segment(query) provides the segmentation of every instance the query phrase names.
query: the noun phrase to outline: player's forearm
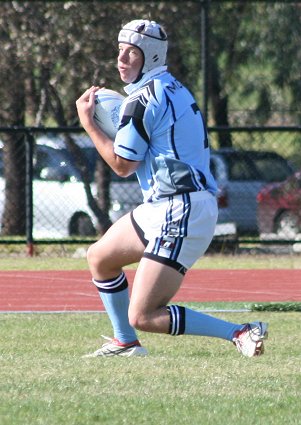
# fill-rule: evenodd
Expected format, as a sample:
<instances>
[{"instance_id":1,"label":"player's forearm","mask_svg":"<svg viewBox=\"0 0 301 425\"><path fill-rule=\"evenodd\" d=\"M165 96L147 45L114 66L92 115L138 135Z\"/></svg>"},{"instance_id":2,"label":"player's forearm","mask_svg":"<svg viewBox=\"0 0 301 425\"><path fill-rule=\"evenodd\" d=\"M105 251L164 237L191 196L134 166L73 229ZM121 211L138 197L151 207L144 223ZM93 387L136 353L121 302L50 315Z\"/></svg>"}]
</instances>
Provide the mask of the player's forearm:
<instances>
[{"instance_id":1,"label":"player's forearm","mask_svg":"<svg viewBox=\"0 0 301 425\"><path fill-rule=\"evenodd\" d=\"M92 140L99 154L103 159L112 169L115 173L121 177L126 177L134 173L138 167L139 163L132 161L127 160L115 154L114 149L114 142L96 125L93 122L86 126L85 130Z\"/></svg>"},{"instance_id":2,"label":"player's forearm","mask_svg":"<svg viewBox=\"0 0 301 425\"><path fill-rule=\"evenodd\" d=\"M76 104L80 121L83 127L92 140L98 152L103 159L112 169L116 174L122 177L126 177L134 173L140 162L130 161L115 154L114 149L114 143L99 127L95 122L93 117L95 109L95 92L99 88L92 86L84 92L82 96L76 101Z\"/></svg>"},{"instance_id":3,"label":"player's forearm","mask_svg":"<svg viewBox=\"0 0 301 425\"><path fill-rule=\"evenodd\" d=\"M118 158L114 151L113 142L108 136L104 133L93 123L89 123L89 125L84 126L87 133L92 140L99 154L103 159L113 170L113 171L117 172Z\"/></svg>"}]
</instances>

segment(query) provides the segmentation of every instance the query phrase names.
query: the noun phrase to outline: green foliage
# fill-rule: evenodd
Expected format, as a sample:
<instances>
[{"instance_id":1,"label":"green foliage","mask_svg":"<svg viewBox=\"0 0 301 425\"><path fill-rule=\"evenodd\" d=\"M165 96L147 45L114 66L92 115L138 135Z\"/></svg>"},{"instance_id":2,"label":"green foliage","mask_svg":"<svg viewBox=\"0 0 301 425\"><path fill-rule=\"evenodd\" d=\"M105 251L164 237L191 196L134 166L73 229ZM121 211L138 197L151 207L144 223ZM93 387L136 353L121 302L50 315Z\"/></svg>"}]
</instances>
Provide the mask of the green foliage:
<instances>
[{"instance_id":1,"label":"green foliage","mask_svg":"<svg viewBox=\"0 0 301 425\"><path fill-rule=\"evenodd\" d=\"M301 303L299 302L284 302L280 303L272 302L274 303L269 303L255 304L251 306L251 310L254 311L268 311L287 312L294 311L301 312Z\"/></svg>"},{"instance_id":2,"label":"green foliage","mask_svg":"<svg viewBox=\"0 0 301 425\"><path fill-rule=\"evenodd\" d=\"M23 2L0 2L0 39L2 48L0 52L1 78L6 84L1 84L0 93L3 100L0 121L4 125L11 125L25 116L27 125L40 124L72 125L77 122L75 100L89 85L98 84L122 90L122 85L116 70L117 34L122 23L138 17L159 20L166 28L170 39L168 60L170 68L196 95L201 105L203 94L200 84L202 80L201 57L203 50L201 35L202 27L202 2L190 1L185 2L171 1L152 2L84 1L76 2L27 1ZM300 123L299 101L301 91L300 74L300 7L294 2L221 2L210 2L209 13L209 77L209 95L211 99L228 100L218 105L224 109L230 124L276 124L284 120L287 124ZM211 111L211 117L215 118L219 111Z\"/></svg>"},{"instance_id":3,"label":"green foliage","mask_svg":"<svg viewBox=\"0 0 301 425\"><path fill-rule=\"evenodd\" d=\"M300 8L297 4L281 2L239 2L214 2L210 7L211 33L211 62L218 64L221 91L220 96L227 97L229 109L228 111L229 121L232 125L261 125L300 124L299 102L301 85L300 74L300 32Z\"/></svg>"}]
</instances>

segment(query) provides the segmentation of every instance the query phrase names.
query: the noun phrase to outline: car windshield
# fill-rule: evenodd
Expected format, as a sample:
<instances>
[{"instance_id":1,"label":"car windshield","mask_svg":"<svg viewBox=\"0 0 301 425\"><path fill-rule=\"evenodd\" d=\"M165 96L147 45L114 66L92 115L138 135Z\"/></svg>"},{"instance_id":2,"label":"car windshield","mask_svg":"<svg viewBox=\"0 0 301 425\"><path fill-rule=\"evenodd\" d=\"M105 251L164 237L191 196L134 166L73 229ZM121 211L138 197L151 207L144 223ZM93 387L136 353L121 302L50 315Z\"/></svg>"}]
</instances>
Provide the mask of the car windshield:
<instances>
[{"instance_id":1,"label":"car windshield","mask_svg":"<svg viewBox=\"0 0 301 425\"><path fill-rule=\"evenodd\" d=\"M283 181L292 174L292 169L288 166L287 162L283 158L276 156L275 157L271 156L272 157L268 157L258 158L254 159L254 162L257 169L262 176L262 179L269 183L275 182L279 182Z\"/></svg>"},{"instance_id":2,"label":"car windshield","mask_svg":"<svg viewBox=\"0 0 301 425\"><path fill-rule=\"evenodd\" d=\"M280 156L274 153L248 152L242 153L236 152L231 154L227 154L227 163L229 179L235 181L247 181L254 180L252 181L278 182L284 180L294 172L286 160Z\"/></svg>"},{"instance_id":3,"label":"car windshield","mask_svg":"<svg viewBox=\"0 0 301 425\"><path fill-rule=\"evenodd\" d=\"M249 158L237 155L233 155L228 157L228 171L229 179L231 180L238 181L236 180L243 181L256 180L260 180L261 178L253 164Z\"/></svg>"},{"instance_id":4,"label":"car windshield","mask_svg":"<svg viewBox=\"0 0 301 425\"><path fill-rule=\"evenodd\" d=\"M36 147L34 158L34 174L35 178L49 179L49 176L46 171L50 169L52 170L52 179L60 179L59 176L64 176L64 181L80 181L81 177L80 173L76 166L71 153L66 149L56 149L48 146L38 145ZM91 148L82 148L81 152L87 162L89 173L89 180L92 182L94 175L96 160L95 149Z\"/></svg>"},{"instance_id":5,"label":"car windshield","mask_svg":"<svg viewBox=\"0 0 301 425\"><path fill-rule=\"evenodd\" d=\"M81 181L82 179L79 171L75 165L71 153L66 149L58 149L44 145L36 145L34 155L34 179L51 180L77 181ZM86 160L88 165L89 175L89 181L93 183L95 176L95 172L97 157L98 157L95 148L84 147L86 148L81 148L81 152ZM135 173L126 178L120 177L111 170L111 182L137 182L137 178ZM3 177L4 173L3 152L0 148L0 177ZM52 172L48 172L51 168Z\"/></svg>"}]
</instances>

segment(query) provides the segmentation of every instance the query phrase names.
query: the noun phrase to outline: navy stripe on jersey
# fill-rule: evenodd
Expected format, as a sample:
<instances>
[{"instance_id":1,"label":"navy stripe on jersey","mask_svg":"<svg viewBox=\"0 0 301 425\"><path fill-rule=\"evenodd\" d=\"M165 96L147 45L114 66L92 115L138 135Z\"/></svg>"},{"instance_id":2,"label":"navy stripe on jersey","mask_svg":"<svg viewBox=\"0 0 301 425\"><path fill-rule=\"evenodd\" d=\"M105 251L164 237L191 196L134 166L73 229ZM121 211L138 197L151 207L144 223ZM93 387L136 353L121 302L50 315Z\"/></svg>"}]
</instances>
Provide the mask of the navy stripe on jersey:
<instances>
[{"instance_id":1,"label":"navy stripe on jersey","mask_svg":"<svg viewBox=\"0 0 301 425\"><path fill-rule=\"evenodd\" d=\"M183 193L207 190L214 194L218 191L209 167L210 153L208 147L207 133L205 123L193 96L172 76L167 72L159 74L143 86L137 85L137 89L133 89L123 104L121 111L121 127L116 136L114 147L116 154L130 160L141 161L141 165L136 171L142 190L144 201L156 201L163 198Z\"/></svg>"},{"instance_id":2,"label":"navy stripe on jersey","mask_svg":"<svg viewBox=\"0 0 301 425\"><path fill-rule=\"evenodd\" d=\"M202 184L204 189L206 189L207 183L207 181L205 175L199 170L197 170L200 178L201 184Z\"/></svg>"},{"instance_id":3,"label":"navy stripe on jersey","mask_svg":"<svg viewBox=\"0 0 301 425\"><path fill-rule=\"evenodd\" d=\"M129 148L126 146L119 144L121 145L117 145L122 148L123 148L123 149L128 151L129 152L133 152L131 153L137 154L137 151L133 149Z\"/></svg>"},{"instance_id":4,"label":"navy stripe on jersey","mask_svg":"<svg viewBox=\"0 0 301 425\"><path fill-rule=\"evenodd\" d=\"M149 90L154 99L158 102L158 100L156 96L155 89L155 85L154 80L152 80L145 86L148 87Z\"/></svg>"},{"instance_id":5,"label":"navy stripe on jersey","mask_svg":"<svg viewBox=\"0 0 301 425\"><path fill-rule=\"evenodd\" d=\"M201 117L203 125L204 137L205 135L204 143L204 147L205 149L209 148L209 144L208 133L206 125L202 114L201 113Z\"/></svg>"},{"instance_id":6,"label":"navy stripe on jersey","mask_svg":"<svg viewBox=\"0 0 301 425\"><path fill-rule=\"evenodd\" d=\"M175 141L175 125L173 124L170 129L171 139L171 143L173 150L174 155L176 159L179 159L179 156L176 148ZM171 108L173 119L174 122L176 122L176 117L174 107L172 102L166 93L165 94L167 102L167 106Z\"/></svg>"},{"instance_id":7,"label":"navy stripe on jersey","mask_svg":"<svg viewBox=\"0 0 301 425\"><path fill-rule=\"evenodd\" d=\"M200 184L199 180L199 176L198 172L196 177L196 174L192 168L191 166L190 169L190 173L191 179L196 188L200 188L198 189L201 190L205 188L201 185Z\"/></svg>"},{"instance_id":8,"label":"navy stripe on jersey","mask_svg":"<svg viewBox=\"0 0 301 425\"><path fill-rule=\"evenodd\" d=\"M149 144L149 137L145 129L143 121L145 110L149 99L150 93L155 98L154 90L154 86L153 81L152 83L138 91L136 95L130 98L130 99L126 105L119 128L120 129L132 122L138 134Z\"/></svg>"},{"instance_id":9,"label":"navy stripe on jersey","mask_svg":"<svg viewBox=\"0 0 301 425\"><path fill-rule=\"evenodd\" d=\"M132 122L134 127L137 132L145 141L145 142L149 144L150 141L148 136L145 130L143 123L143 119L136 118L129 115L123 115L123 117L118 129L119 131L123 127L129 124L129 122Z\"/></svg>"},{"instance_id":10,"label":"navy stripe on jersey","mask_svg":"<svg viewBox=\"0 0 301 425\"><path fill-rule=\"evenodd\" d=\"M198 112L199 112L202 121L204 136L204 147L206 150L209 146L208 134L206 124L205 124L203 116L197 104L198 103L193 103L191 106L195 114Z\"/></svg>"},{"instance_id":11,"label":"navy stripe on jersey","mask_svg":"<svg viewBox=\"0 0 301 425\"><path fill-rule=\"evenodd\" d=\"M137 95L130 98L126 105L124 113L125 117L135 118L138 120L142 120L144 115L145 110L148 102L147 99L146 95L142 92L140 91Z\"/></svg>"}]
</instances>

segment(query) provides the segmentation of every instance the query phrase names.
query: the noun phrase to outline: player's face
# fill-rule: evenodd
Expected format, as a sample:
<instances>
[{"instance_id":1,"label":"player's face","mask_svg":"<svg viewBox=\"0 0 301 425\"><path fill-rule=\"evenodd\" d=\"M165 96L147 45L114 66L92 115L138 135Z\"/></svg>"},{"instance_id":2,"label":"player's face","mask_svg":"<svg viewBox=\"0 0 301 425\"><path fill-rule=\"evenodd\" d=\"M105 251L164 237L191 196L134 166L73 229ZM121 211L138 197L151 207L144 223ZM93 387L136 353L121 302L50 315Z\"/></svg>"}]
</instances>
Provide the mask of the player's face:
<instances>
[{"instance_id":1,"label":"player's face","mask_svg":"<svg viewBox=\"0 0 301 425\"><path fill-rule=\"evenodd\" d=\"M120 75L121 80L127 84L131 83L136 80L141 70L144 61L143 54L140 49L134 46L128 44L120 43L119 46L118 64L118 68Z\"/></svg>"}]
</instances>

